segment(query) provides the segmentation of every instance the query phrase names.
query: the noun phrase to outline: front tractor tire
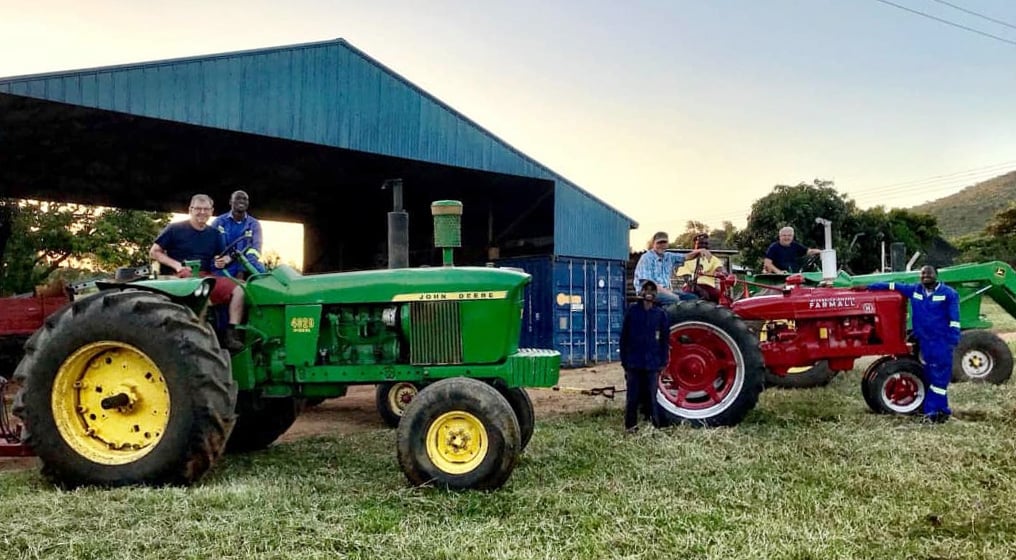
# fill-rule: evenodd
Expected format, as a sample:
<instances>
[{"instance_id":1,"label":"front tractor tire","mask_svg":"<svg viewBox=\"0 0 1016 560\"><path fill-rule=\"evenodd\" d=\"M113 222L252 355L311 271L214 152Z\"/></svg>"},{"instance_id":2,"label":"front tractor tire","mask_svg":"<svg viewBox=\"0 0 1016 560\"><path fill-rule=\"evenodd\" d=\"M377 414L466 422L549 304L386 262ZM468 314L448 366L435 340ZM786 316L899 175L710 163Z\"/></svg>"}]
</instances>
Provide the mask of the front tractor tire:
<instances>
[{"instance_id":1,"label":"front tractor tire","mask_svg":"<svg viewBox=\"0 0 1016 560\"><path fill-rule=\"evenodd\" d=\"M965 381L984 382L999 385L1008 381L1012 374L1014 361L1012 352L1007 343L997 335L989 331L983 330L968 330L962 332L960 340L953 353L952 382L961 382Z\"/></svg>"},{"instance_id":2,"label":"front tractor tire","mask_svg":"<svg viewBox=\"0 0 1016 560\"><path fill-rule=\"evenodd\" d=\"M397 428L397 453L399 464L410 483L417 486L430 485L453 490L491 490L501 487L509 478L521 452L521 437L519 424L510 404L494 387L475 379L458 377L438 381L422 389L411 402Z\"/></svg>"},{"instance_id":3,"label":"front tractor tire","mask_svg":"<svg viewBox=\"0 0 1016 560\"><path fill-rule=\"evenodd\" d=\"M873 363L866 371L862 379L862 394L870 408L876 413L898 415L913 415L921 413L927 390L923 377L923 366L916 358L909 357L881 359Z\"/></svg>"},{"instance_id":4,"label":"front tractor tire","mask_svg":"<svg viewBox=\"0 0 1016 560\"><path fill-rule=\"evenodd\" d=\"M21 385L13 410L24 424L24 440L41 459L43 474L59 486L71 488L83 485L103 486L189 484L199 479L220 457L233 426L236 391L229 364L212 331L187 308L174 303L164 296L142 291L105 291L73 303L51 318L25 343L26 354L14 375Z\"/></svg>"},{"instance_id":5,"label":"front tractor tire","mask_svg":"<svg viewBox=\"0 0 1016 560\"><path fill-rule=\"evenodd\" d=\"M703 301L689 301L668 307L670 326L670 357L668 365L660 374L657 387L654 420L658 426L680 423L686 423L698 427L732 426L741 422L749 411L755 407L764 384L765 366L757 339L737 316L728 309Z\"/></svg>"}]
</instances>

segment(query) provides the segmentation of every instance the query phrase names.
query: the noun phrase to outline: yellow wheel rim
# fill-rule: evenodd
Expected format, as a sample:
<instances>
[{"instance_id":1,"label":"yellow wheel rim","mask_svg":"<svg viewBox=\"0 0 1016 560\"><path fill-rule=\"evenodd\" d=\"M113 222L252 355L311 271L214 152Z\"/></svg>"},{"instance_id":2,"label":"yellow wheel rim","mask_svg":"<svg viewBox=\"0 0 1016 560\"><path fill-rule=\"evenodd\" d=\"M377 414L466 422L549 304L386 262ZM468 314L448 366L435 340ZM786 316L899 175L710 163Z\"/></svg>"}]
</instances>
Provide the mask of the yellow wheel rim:
<instances>
[{"instance_id":1,"label":"yellow wheel rim","mask_svg":"<svg viewBox=\"0 0 1016 560\"><path fill-rule=\"evenodd\" d=\"M489 442L486 429L481 421L474 415L463 411L452 411L441 415L431 424L427 432L426 449L429 458L434 465L443 472L456 475L470 472L479 466L487 455Z\"/></svg>"},{"instance_id":2,"label":"yellow wheel rim","mask_svg":"<svg viewBox=\"0 0 1016 560\"><path fill-rule=\"evenodd\" d=\"M82 346L62 363L54 379L51 401L55 424L64 441L80 455L96 463L107 465L121 465L139 460L153 449L164 434L169 420L171 403L168 387L160 370L144 352L130 345L113 341L101 341Z\"/></svg>"}]
</instances>

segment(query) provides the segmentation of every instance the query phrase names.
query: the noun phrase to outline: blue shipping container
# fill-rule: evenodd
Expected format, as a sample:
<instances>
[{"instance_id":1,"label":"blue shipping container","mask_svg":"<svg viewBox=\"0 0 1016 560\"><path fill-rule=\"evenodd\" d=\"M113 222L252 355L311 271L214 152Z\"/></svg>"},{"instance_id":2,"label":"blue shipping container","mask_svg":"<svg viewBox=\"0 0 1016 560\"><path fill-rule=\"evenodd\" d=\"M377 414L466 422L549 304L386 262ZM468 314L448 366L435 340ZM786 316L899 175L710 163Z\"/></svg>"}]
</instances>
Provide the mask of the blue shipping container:
<instances>
[{"instance_id":1,"label":"blue shipping container","mask_svg":"<svg viewBox=\"0 0 1016 560\"><path fill-rule=\"evenodd\" d=\"M534 277L526 290L520 342L520 346L556 349L561 353L563 367L583 367L594 363L617 361L619 357L619 339L625 307L625 262L608 260L553 256L501 259L497 266L520 268Z\"/></svg>"}]
</instances>

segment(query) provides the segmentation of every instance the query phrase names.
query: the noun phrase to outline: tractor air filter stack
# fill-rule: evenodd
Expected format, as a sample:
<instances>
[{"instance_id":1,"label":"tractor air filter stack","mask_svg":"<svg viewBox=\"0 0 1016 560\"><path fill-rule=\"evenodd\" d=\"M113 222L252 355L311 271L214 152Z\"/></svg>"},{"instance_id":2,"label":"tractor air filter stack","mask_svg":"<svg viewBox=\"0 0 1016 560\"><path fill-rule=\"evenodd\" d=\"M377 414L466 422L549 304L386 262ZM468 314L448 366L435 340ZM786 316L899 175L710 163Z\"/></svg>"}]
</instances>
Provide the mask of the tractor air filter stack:
<instances>
[{"instance_id":1,"label":"tractor air filter stack","mask_svg":"<svg viewBox=\"0 0 1016 560\"><path fill-rule=\"evenodd\" d=\"M435 247L443 249L443 266L453 266L453 248L461 247L461 217L463 209L461 202L452 200L433 201L431 209L434 220L434 237Z\"/></svg>"}]
</instances>

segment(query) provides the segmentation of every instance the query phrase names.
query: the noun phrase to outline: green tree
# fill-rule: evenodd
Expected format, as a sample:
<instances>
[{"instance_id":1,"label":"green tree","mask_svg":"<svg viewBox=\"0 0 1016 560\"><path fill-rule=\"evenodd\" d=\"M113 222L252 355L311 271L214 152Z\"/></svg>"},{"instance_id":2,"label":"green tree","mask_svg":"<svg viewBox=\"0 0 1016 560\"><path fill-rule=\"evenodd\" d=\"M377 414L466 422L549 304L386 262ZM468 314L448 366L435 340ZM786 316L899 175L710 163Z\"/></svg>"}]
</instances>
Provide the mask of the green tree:
<instances>
[{"instance_id":1,"label":"green tree","mask_svg":"<svg viewBox=\"0 0 1016 560\"><path fill-rule=\"evenodd\" d=\"M979 262L995 260L1002 260L1016 266L1016 203L1011 203L1009 207L996 213L981 232L965 235L955 240L955 244L960 253L959 260L963 262Z\"/></svg>"},{"instance_id":2,"label":"green tree","mask_svg":"<svg viewBox=\"0 0 1016 560\"><path fill-rule=\"evenodd\" d=\"M147 251L160 230L169 222L169 214L97 207L75 204L59 204L37 201L8 199L0 201L0 216L12 216L10 223L10 235L3 249L0 265L0 294L27 292L59 273L64 277L73 278L82 274L106 274L119 266L142 264L148 260Z\"/></svg>"},{"instance_id":3,"label":"green tree","mask_svg":"<svg viewBox=\"0 0 1016 560\"><path fill-rule=\"evenodd\" d=\"M694 245L694 240L695 236L704 233L708 233L710 238L710 249L734 249L733 243L733 239L736 234L737 230L730 221L726 221L722 222L722 227L718 229L711 229L707 224L698 221L690 220L686 223L685 231L678 235L671 244L671 247L680 248L692 248Z\"/></svg>"},{"instance_id":4,"label":"green tree","mask_svg":"<svg viewBox=\"0 0 1016 560\"><path fill-rule=\"evenodd\" d=\"M845 233L851 236L851 240L857 234L856 242L853 248L846 251L843 256L838 255L848 266L851 271L860 274L878 271L881 266L883 243L888 254L891 243L900 242L905 244L908 255L920 250L924 255L940 236L936 218L927 214L916 213L909 210L895 208L887 211L882 205L871 208L857 211L850 223L849 229Z\"/></svg>"},{"instance_id":5,"label":"green tree","mask_svg":"<svg viewBox=\"0 0 1016 560\"><path fill-rule=\"evenodd\" d=\"M772 192L753 203L746 227L735 234L736 245L742 250L742 263L759 271L767 248L777 239L781 227L789 226L795 228L795 238L808 247L824 248L824 227L816 223L816 218L824 218L833 221L833 246L839 251L845 249L850 240L856 206L853 200L835 190L833 181L816 179L810 184L803 182L793 186L777 184Z\"/></svg>"},{"instance_id":6,"label":"green tree","mask_svg":"<svg viewBox=\"0 0 1016 560\"><path fill-rule=\"evenodd\" d=\"M849 272L861 274L876 271L880 269L882 243L904 242L909 254L919 250L925 253L941 235L934 217L901 209L887 210L881 206L863 210L858 209L854 201L836 190L832 181L816 179L812 184L803 183L793 186L777 185L772 192L754 203L746 228L735 234L745 265L759 270L767 247L776 240L779 229L787 225L794 227L797 240L810 247L824 248L824 227L815 222L816 218L824 218L832 221L832 242L839 264Z\"/></svg>"}]
</instances>

